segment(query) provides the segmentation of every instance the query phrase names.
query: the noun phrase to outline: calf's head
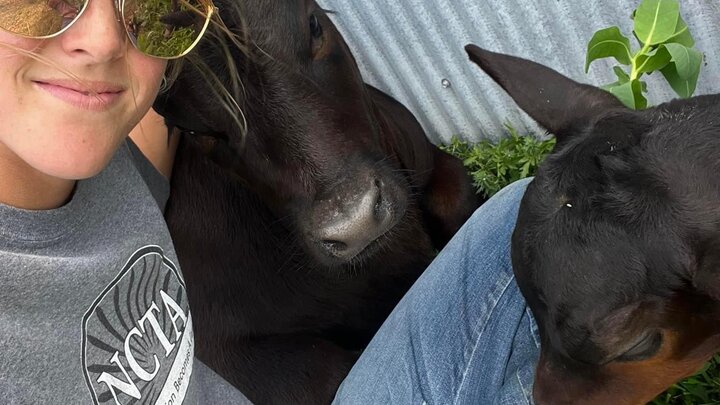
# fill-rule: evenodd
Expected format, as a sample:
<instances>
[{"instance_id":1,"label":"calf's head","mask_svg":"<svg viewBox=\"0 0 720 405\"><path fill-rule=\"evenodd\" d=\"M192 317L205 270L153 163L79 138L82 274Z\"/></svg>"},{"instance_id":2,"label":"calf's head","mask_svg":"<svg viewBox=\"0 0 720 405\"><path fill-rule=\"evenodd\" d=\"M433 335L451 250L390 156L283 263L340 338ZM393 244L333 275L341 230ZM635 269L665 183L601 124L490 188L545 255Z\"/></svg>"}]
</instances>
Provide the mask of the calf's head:
<instances>
[{"instance_id":1,"label":"calf's head","mask_svg":"<svg viewBox=\"0 0 720 405\"><path fill-rule=\"evenodd\" d=\"M720 97L715 95L675 101L642 111L628 110L608 92L575 82L544 66L518 58L492 53L471 45L466 48L471 58L512 96L519 106L557 137L557 146L539 169L522 200L512 243L512 261L516 279L538 323L542 346L534 384L534 397L539 404L643 404L680 379L698 370L720 347L720 179Z\"/></svg>"},{"instance_id":2,"label":"calf's head","mask_svg":"<svg viewBox=\"0 0 720 405\"><path fill-rule=\"evenodd\" d=\"M290 223L308 253L321 263L333 267L356 263L371 254L406 213L412 181L403 174L403 168L395 155L395 139L381 122L369 88L364 84L350 50L324 10L311 0L218 0L216 4L227 27L244 40L244 51L211 36L204 39L197 48L197 54L227 88L235 88L247 126L247 135L243 137L237 117L212 102L205 72L191 65L186 66L171 89L155 103L155 107L171 124L193 132L192 137L206 154L257 193L279 217ZM233 83L233 76L239 77L238 83Z\"/></svg>"}]
</instances>

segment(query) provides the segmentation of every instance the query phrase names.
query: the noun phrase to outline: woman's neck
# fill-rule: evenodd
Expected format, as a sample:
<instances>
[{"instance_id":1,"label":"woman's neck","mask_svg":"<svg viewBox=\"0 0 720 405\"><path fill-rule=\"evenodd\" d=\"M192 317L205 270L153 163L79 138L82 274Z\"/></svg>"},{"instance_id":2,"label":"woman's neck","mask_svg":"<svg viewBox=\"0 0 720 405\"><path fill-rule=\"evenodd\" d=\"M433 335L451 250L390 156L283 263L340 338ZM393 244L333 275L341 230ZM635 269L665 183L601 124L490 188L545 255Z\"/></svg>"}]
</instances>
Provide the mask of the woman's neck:
<instances>
[{"instance_id":1,"label":"woman's neck","mask_svg":"<svg viewBox=\"0 0 720 405\"><path fill-rule=\"evenodd\" d=\"M0 143L0 203L14 207L29 210L46 210L60 207L69 200L77 181L53 177L39 171L29 165L4 145Z\"/></svg>"}]
</instances>

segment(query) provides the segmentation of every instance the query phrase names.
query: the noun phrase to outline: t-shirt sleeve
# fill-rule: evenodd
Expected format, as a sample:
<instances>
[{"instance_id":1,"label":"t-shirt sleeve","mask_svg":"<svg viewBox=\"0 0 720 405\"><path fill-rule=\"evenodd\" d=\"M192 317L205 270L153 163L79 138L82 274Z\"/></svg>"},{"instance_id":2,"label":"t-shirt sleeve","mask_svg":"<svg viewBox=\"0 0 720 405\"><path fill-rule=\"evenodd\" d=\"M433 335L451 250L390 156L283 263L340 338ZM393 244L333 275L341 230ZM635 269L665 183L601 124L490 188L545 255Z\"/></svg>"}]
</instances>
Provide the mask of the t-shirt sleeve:
<instances>
[{"instance_id":1,"label":"t-shirt sleeve","mask_svg":"<svg viewBox=\"0 0 720 405\"><path fill-rule=\"evenodd\" d=\"M197 381L197 385L199 392L200 404L217 404L252 405L252 402L245 397L240 391L229 383L199 360L194 358L193 373Z\"/></svg>"},{"instance_id":2,"label":"t-shirt sleeve","mask_svg":"<svg viewBox=\"0 0 720 405\"><path fill-rule=\"evenodd\" d=\"M127 137L127 144L133 158L133 162L148 187L161 210L164 211L170 192L170 185L168 180L158 171L129 137Z\"/></svg>"}]
</instances>

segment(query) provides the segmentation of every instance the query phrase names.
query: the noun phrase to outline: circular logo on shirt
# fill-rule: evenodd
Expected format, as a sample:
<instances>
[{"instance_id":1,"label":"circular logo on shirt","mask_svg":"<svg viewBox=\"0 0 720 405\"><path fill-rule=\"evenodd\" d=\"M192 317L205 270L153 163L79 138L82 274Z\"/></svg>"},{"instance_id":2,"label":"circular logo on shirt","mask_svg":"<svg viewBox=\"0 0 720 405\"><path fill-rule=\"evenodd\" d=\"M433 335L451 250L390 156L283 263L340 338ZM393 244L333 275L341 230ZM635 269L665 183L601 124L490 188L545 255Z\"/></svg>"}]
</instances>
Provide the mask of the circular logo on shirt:
<instances>
[{"instance_id":1,"label":"circular logo on shirt","mask_svg":"<svg viewBox=\"0 0 720 405\"><path fill-rule=\"evenodd\" d=\"M104 289L84 315L82 327L82 363L87 385L95 404L179 404L184 399L191 376L194 351L191 317L184 283L176 266L166 257L159 246L147 246L135 252L113 281Z\"/></svg>"}]
</instances>

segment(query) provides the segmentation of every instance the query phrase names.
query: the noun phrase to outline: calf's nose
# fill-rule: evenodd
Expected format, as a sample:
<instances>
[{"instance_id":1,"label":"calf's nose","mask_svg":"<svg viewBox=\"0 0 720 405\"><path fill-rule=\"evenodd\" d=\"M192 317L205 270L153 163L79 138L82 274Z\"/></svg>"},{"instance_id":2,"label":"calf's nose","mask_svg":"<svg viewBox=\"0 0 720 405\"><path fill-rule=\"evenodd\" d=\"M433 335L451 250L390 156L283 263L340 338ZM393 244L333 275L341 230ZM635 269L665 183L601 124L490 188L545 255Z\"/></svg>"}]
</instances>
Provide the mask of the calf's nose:
<instances>
[{"instance_id":1,"label":"calf's nose","mask_svg":"<svg viewBox=\"0 0 720 405\"><path fill-rule=\"evenodd\" d=\"M397 222L397 213L400 206L398 199L391 189L379 176L367 176L364 181L351 184L344 184L335 188L329 198L319 201L313 209L315 218L311 233L313 239L322 253L336 260L346 261L351 259L364 250L367 246L394 226Z\"/></svg>"}]
</instances>

